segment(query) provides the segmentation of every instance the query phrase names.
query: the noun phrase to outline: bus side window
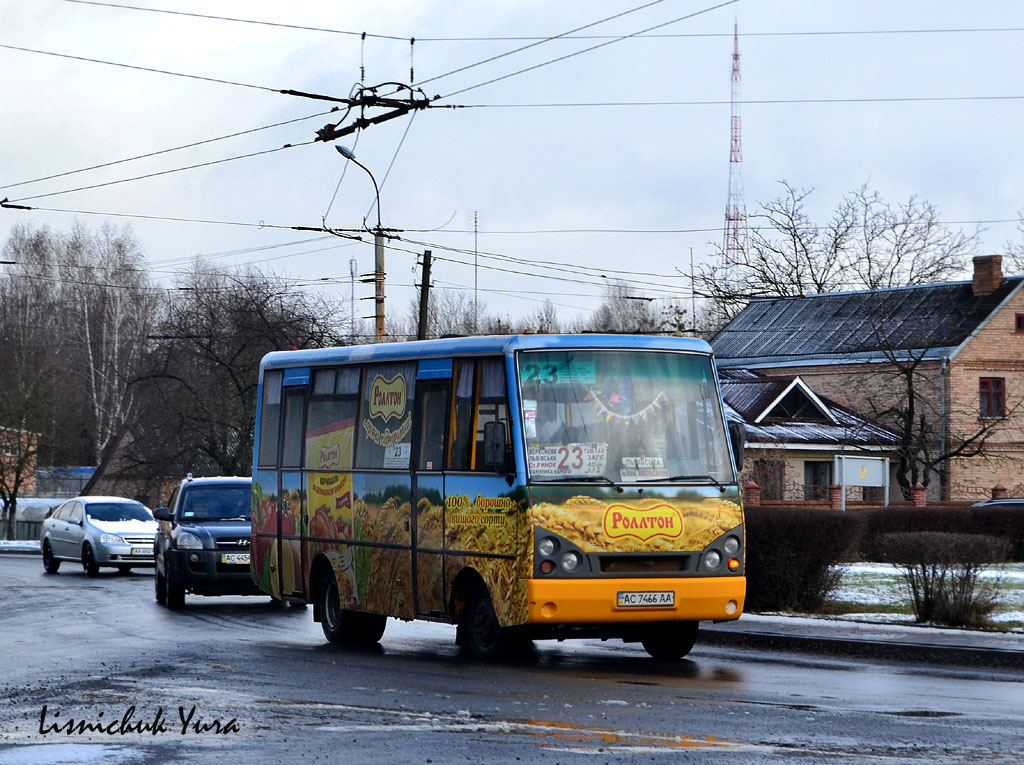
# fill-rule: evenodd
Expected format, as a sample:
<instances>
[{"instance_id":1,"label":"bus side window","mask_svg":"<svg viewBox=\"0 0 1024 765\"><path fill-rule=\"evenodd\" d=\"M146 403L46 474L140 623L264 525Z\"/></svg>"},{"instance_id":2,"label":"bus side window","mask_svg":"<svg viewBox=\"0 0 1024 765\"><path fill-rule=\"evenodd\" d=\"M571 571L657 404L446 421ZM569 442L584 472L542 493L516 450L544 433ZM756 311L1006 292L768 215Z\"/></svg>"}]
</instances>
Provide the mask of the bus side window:
<instances>
[{"instance_id":1,"label":"bus side window","mask_svg":"<svg viewBox=\"0 0 1024 765\"><path fill-rule=\"evenodd\" d=\"M456 360L453 372L453 395L454 409L450 423L448 469L458 471L470 470L473 439L475 380L476 361L470 360Z\"/></svg>"},{"instance_id":2,"label":"bus side window","mask_svg":"<svg viewBox=\"0 0 1024 765\"><path fill-rule=\"evenodd\" d=\"M303 435L303 429L305 394L305 388L294 389L290 388L284 393L284 417L283 440L281 459L281 467L296 468L301 467L302 461L304 440Z\"/></svg>"},{"instance_id":3,"label":"bus side window","mask_svg":"<svg viewBox=\"0 0 1024 765\"><path fill-rule=\"evenodd\" d=\"M504 358L499 357L492 359L484 359L479 362L478 367L479 374L476 389L475 433L473 459L471 469L478 471L492 472L495 468L486 466L483 455L484 445L484 425L488 422L503 422L506 428L506 441L510 443L510 436L508 432L509 414L505 374Z\"/></svg>"},{"instance_id":4,"label":"bus side window","mask_svg":"<svg viewBox=\"0 0 1024 765\"><path fill-rule=\"evenodd\" d=\"M353 463L354 428L357 413L360 371L356 366L337 369L315 370L313 377L313 388L308 407L305 438L306 459L304 464L308 469L337 470L351 470Z\"/></svg>"},{"instance_id":5,"label":"bus side window","mask_svg":"<svg viewBox=\"0 0 1024 765\"><path fill-rule=\"evenodd\" d=\"M264 466L276 466L279 454L279 437L281 410L281 396L283 373L280 369L265 372L263 387L263 393L258 464ZM167 507L173 507L172 503Z\"/></svg>"}]
</instances>

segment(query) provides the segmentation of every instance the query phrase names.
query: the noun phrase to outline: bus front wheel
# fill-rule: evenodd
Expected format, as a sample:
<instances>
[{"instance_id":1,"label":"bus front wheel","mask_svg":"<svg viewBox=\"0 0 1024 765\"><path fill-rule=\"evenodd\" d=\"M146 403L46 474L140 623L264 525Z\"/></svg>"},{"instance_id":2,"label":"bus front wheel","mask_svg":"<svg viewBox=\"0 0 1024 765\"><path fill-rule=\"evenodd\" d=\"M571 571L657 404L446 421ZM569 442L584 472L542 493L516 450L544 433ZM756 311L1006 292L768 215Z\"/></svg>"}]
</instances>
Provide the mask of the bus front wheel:
<instances>
[{"instance_id":1,"label":"bus front wheel","mask_svg":"<svg viewBox=\"0 0 1024 765\"><path fill-rule=\"evenodd\" d=\"M486 588L482 584L473 590L468 600L462 627L462 636L473 657L486 660L498 658L505 653L509 642L508 631L501 627L495 612L491 598Z\"/></svg>"},{"instance_id":2,"label":"bus front wheel","mask_svg":"<svg viewBox=\"0 0 1024 765\"><path fill-rule=\"evenodd\" d=\"M641 642L644 648L653 658L666 661L677 660L688 654L694 646L698 631L698 622L694 621L674 622L656 625L642 638Z\"/></svg>"},{"instance_id":3,"label":"bus front wheel","mask_svg":"<svg viewBox=\"0 0 1024 765\"><path fill-rule=\"evenodd\" d=\"M331 643L341 645L359 645L368 646L377 643L381 638L386 628L386 617L381 614L354 611L341 608L336 577L331 573L324 577L319 590L319 607L322 628L325 636Z\"/></svg>"}]
</instances>

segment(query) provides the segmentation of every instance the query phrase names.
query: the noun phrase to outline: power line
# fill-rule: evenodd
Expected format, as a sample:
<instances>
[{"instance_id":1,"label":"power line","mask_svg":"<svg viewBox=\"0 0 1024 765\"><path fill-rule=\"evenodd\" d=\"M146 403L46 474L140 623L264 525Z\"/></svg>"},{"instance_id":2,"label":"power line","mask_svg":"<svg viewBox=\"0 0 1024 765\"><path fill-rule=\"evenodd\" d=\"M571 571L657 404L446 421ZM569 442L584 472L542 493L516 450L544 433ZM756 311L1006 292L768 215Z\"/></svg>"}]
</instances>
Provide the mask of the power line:
<instances>
[{"instance_id":1,"label":"power line","mask_svg":"<svg viewBox=\"0 0 1024 765\"><path fill-rule=\"evenodd\" d=\"M280 94L320 100L333 101L343 103L349 103L350 99L287 89L282 89L223 79L190 74L112 61L5 44L0 44L0 49L6 49L10 50L92 63L189 79L260 90Z\"/></svg>"},{"instance_id":2,"label":"power line","mask_svg":"<svg viewBox=\"0 0 1024 765\"><path fill-rule=\"evenodd\" d=\"M545 35L467 36L431 37L416 35L402 36L287 23L150 8L93 0L61 0L64 2L195 18L280 28L396 41L406 43L413 37L418 42L494 42L541 41L554 39L585 40L615 39L613 35L589 35L567 34L554 38ZM1024 27L958 27L954 28L920 28L898 29L782 31L768 32L746 32L742 37L833 36L988 33L1023 32ZM703 38L718 38L731 37L730 33L709 33L664 33L641 36L654 39Z\"/></svg>"},{"instance_id":3,"label":"power line","mask_svg":"<svg viewBox=\"0 0 1024 765\"><path fill-rule=\"evenodd\" d=\"M447 98L488 85L556 63L632 38L645 33L708 13L736 3L739 0L726 0L720 3L650 27L631 34L625 35L552 59L470 86L449 93L443 98Z\"/></svg>"},{"instance_id":4,"label":"power line","mask_svg":"<svg viewBox=\"0 0 1024 765\"><path fill-rule=\"evenodd\" d=\"M537 46L607 22L645 9L664 1L662 0L655 0L622 12L573 29L558 35L551 36L521 47L479 61L424 80L419 83L421 87L425 84L509 56Z\"/></svg>"},{"instance_id":5,"label":"power line","mask_svg":"<svg viewBox=\"0 0 1024 765\"><path fill-rule=\"evenodd\" d=\"M408 41L409 37L403 37L346 30L281 23L212 15L143 7L92 0L62 0L65 2L155 13L187 17L274 27L298 30L309 31L392 40Z\"/></svg>"},{"instance_id":6,"label":"power line","mask_svg":"<svg viewBox=\"0 0 1024 765\"><path fill-rule=\"evenodd\" d=\"M336 107L331 110L242 131L177 146L87 167L9 184L0 184L0 188L10 188L58 178L157 156L234 138L307 120L322 117L337 111L340 107Z\"/></svg>"},{"instance_id":7,"label":"power line","mask_svg":"<svg viewBox=\"0 0 1024 765\"><path fill-rule=\"evenodd\" d=\"M76 192L101 188L181 172L274 153L287 149L311 145L318 142L314 139L300 144L287 144L275 148L191 165L167 170L159 171L132 177L125 178L58 191L18 198L9 201L16 203L51 197Z\"/></svg>"},{"instance_id":8,"label":"power line","mask_svg":"<svg viewBox=\"0 0 1024 765\"><path fill-rule=\"evenodd\" d=\"M933 102L956 101L1017 100L1024 99L1024 95L987 95L983 96L953 96L829 98L777 99L753 99L737 101L741 105L833 104L840 103ZM491 104L447 104L445 108L459 109L490 108L546 108L631 107L698 106L723 106L732 103L727 100L695 100L691 101L660 101L528 103Z\"/></svg>"}]
</instances>

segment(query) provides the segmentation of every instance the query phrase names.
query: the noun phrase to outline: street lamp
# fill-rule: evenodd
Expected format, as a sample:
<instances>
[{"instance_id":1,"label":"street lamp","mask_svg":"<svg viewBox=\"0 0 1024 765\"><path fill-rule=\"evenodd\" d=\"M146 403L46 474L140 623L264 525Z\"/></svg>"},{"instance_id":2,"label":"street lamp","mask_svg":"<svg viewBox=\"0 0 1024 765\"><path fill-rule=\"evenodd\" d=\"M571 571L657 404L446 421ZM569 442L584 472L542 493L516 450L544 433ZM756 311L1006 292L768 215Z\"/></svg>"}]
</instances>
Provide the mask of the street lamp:
<instances>
[{"instance_id":1,"label":"street lamp","mask_svg":"<svg viewBox=\"0 0 1024 765\"><path fill-rule=\"evenodd\" d=\"M375 272L374 276L375 288L375 326L377 342L383 342L386 336L385 327L385 297L384 284L385 280L384 261L384 239L380 213L380 200L379 187L374 176L370 170L356 159L354 154L349 148L339 145L335 145L336 150L345 158L361 168L370 178L374 186L376 198L377 226L373 231L375 248Z\"/></svg>"}]
</instances>

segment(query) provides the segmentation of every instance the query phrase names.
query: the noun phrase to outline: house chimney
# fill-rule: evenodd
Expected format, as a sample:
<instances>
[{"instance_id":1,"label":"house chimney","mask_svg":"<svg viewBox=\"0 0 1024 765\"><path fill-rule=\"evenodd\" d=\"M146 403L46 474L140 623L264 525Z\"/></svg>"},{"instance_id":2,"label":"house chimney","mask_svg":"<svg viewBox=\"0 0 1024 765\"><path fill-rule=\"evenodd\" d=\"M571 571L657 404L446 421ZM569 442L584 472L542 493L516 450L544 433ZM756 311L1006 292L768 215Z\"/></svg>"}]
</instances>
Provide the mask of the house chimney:
<instances>
[{"instance_id":1,"label":"house chimney","mask_svg":"<svg viewBox=\"0 0 1024 765\"><path fill-rule=\"evenodd\" d=\"M975 296L981 296L988 295L996 291L1002 285L1003 277L1001 264L1002 256L998 255L974 256L973 261L974 270L972 286L972 291Z\"/></svg>"}]
</instances>

